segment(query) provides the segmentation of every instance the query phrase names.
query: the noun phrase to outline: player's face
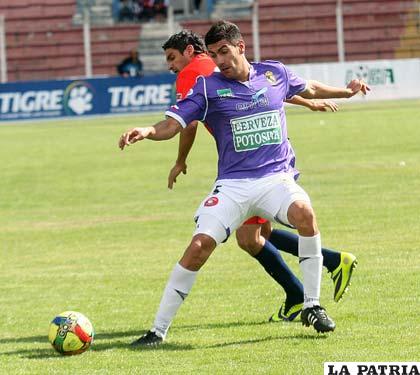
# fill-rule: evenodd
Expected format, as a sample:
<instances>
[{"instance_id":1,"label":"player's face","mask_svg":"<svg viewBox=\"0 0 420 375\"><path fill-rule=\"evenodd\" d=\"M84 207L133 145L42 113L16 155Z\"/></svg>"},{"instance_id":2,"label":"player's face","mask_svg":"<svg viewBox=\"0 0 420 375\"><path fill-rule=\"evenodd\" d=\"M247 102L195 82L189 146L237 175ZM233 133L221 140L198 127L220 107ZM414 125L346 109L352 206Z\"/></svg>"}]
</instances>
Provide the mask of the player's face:
<instances>
[{"instance_id":1,"label":"player's face","mask_svg":"<svg viewBox=\"0 0 420 375\"><path fill-rule=\"evenodd\" d=\"M209 53L209 55L225 77L232 79L243 80L248 78L243 79L245 75L247 76L249 71L247 62L244 55L245 46L243 41L239 41L234 45L225 40L221 40L218 42L207 46Z\"/></svg>"},{"instance_id":2,"label":"player's face","mask_svg":"<svg viewBox=\"0 0 420 375\"><path fill-rule=\"evenodd\" d=\"M165 52L167 64L169 70L172 71L177 74L191 61L191 58L187 52L188 51L184 51L184 53L182 53L175 49L169 48L165 50Z\"/></svg>"}]
</instances>

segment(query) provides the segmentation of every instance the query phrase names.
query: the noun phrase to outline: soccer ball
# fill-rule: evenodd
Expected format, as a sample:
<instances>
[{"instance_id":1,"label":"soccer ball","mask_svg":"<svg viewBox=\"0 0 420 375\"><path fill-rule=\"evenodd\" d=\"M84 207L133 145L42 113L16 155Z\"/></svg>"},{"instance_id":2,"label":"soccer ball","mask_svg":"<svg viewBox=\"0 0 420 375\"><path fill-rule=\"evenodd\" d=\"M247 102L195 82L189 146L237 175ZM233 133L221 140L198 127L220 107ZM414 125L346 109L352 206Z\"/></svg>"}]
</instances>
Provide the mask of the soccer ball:
<instances>
[{"instance_id":1,"label":"soccer ball","mask_svg":"<svg viewBox=\"0 0 420 375\"><path fill-rule=\"evenodd\" d=\"M90 347L93 342L94 334L93 326L87 317L78 312L72 311L65 311L54 318L50 324L48 337L50 342L56 351L64 355L71 355L80 354L86 351Z\"/></svg>"}]
</instances>

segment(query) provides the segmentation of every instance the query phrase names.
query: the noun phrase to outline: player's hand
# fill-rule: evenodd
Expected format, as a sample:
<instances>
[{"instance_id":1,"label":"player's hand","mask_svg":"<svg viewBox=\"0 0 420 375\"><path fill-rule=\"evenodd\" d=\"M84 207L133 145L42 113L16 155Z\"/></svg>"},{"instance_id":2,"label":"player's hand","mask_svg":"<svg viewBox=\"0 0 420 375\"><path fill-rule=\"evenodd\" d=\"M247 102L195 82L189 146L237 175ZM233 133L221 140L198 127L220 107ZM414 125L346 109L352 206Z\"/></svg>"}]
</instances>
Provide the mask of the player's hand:
<instances>
[{"instance_id":1,"label":"player's hand","mask_svg":"<svg viewBox=\"0 0 420 375\"><path fill-rule=\"evenodd\" d=\"M187 172L187 165L184 163L176 162L172 169L171 170L168 177L168 188L171 189L173 188L173 184L176 183L176 179L181 173L186 174Z\"/></svg>"},{"instance_id":2,"label":"player's hand","mask_svg":"<svg viewBox=\"0 0 420 375\"><path fill-rule=\"evenodd\" d=\"M140 141L147 137L151 132L151 128L134 128L122 134L119 141L119 148L122 150L127 146L134 143L138 141Z\"/></svg>"},{"instance_id":3,"label":"player's hand","mask_svg":"<svg viewBox=\"0 0 420 375\"><path fill-rule=\"evenodd\" d=\"M362 92L365 96L367 93L367 91L370 91L370 88L363 80L359 79L353 79L352 82L351 80L347 86L347 87L350 91L350 98L359 92Z\"/></svg>"},{"instance_id":4,"label":"player's hand","mask_svg":"<svg viewBox=\"0 0 420 375\"><path fill-rule=\"evenodd\" d=\"M319 111L326 112L328 109L334 112L338 111L338 106L334 101L328 100L313 100L310 109L313 111Z\"/></svg>"}]
</instances>

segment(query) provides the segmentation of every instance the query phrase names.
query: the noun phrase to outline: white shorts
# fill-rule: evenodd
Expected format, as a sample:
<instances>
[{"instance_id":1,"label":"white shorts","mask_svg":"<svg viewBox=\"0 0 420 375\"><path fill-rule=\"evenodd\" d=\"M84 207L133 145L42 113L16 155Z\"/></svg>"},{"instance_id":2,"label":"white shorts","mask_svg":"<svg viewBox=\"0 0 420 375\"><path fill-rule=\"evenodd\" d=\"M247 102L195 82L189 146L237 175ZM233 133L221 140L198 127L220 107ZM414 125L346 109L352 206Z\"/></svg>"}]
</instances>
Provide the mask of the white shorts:
<instances>
[{"instance_id":1,"label":"white shorts","mask_svg":"<svg viewBox=\"0 0 420 375\"><path fill-rule=\"evenodd\" d=\"M222 242L248 218L254 216L260 216L268 220L288 225L287 213L291 204L296 201L304 201L310 203L310 199L306 192L296 183L292 175L284 173L281 173L258 179L243 179L221 180L216 181L211 192L199 207L195 215L197 226L194 234L204 233L210 235L218 243ZM200 224L200 216L205 217ZM208 217L213 217L214 225Z\"/></svg>"}]
</instances>

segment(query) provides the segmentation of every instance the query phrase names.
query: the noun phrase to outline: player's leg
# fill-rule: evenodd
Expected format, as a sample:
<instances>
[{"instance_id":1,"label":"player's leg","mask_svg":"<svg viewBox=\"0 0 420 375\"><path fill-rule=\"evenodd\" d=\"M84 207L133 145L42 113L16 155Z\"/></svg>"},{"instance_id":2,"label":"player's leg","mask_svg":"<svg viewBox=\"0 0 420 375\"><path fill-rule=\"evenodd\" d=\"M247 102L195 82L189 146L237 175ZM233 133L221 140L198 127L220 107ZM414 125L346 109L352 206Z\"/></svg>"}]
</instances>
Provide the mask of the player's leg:
<instances>
[{"instance_id":1,"label":"player's leg","mask_svg":"<svg viewBox=\"0 0 420 375\"><path fill-rule=\"evenodd\" d=\"M314 212L311 206L309 196L294 180L292 176L287 174L279 174L259 179L256 183L251 209L252 213L286 224L294 226L299 234L299 265L303 275L304 297L304 306L301 317L303 324L312 324L316 330L324 332L334 330L335 324L327 315L324 309L319 306L322 268L321 240Z\"/></svg>"},{"instance_id":2,"label":"player's leg","mask_svg":"<svg viewBox=\"0 0 420 375\"><path fill-rule=\"evenodd\" d=\"M181 259L175 266L165 289L153 326L154 330L163 338L165 338L170 325L176 313L183 302L188 295L195 281L198 272L205 263L215 248L217 244L215 239L206 234L199 233L194 235L191 242L185 251ZM220 232L224 234L225 230L219 223L212 223L212 228L216 231ZM217 241L218 243L226 238L224 237ZM202 226L204 220L200 220ZM216 228L220 225L220 231Z\"/></svg>"},{"instance_id":3,"label":"player's leg","mask_svg":"<svg viewBox=\"0 0 420 375\"><path fill-rule=\"evenodd\" d=\"M217 244L225 239L225 228L216 220L210 217L201 217L198 222L201 227L206 228L214 234L213 237L207 234L199 233L195 234L180 260L173 269L163 293L159 307L151 330L137 340L132 343L132 346L155 346L161 344L166 337L169 328L177 312L188 295L195 281L198 271L205 263L215 248Z\"/></svg>"},{"instance_id":4,"label":"player's leg","mask_svg":"<svg viewBox=\"0 0 420 375\"><path fill-rule=\"evenodd\" d=\"M198 271L207 260L217 245L226 240L229 236L230 232L236 229L244 218L237 203L219 191L211 193L202 203L196 213L196 228L192 239L179 262L175 265L164 291L154 323L151 330L131 344L134 346L153 346L161 344L165 338L169 328L178 310L189 293L195 281Z\"/></svg>"},{"instance_id":5,"label":"player's leg","mask_svg":"<svg viewBox=\"0 0 420 375\"><path fill-rule=\"evenodd\" d=\"M288 206L287 215L288 222L296 228L299 234L299 264L303 275L304 295L304 304L301 317L303 324L307 326L312 325L319 332L327 332L335 329L335 323L327 316L326 312L320 305L320 297L322 266L321 239L316 220L315 214L310 204L309 199L299 200L299 197Z\"/></svg>"},{"instance_id":6,"label":"player's leg","mask_svg":"<svg viewBox=\"0 0 420 375\"><path fill-rule=\"evenodd\" d=\"M236 230L236 236L239 247L247 252L257 260L262 265L265 270L284 290L286 294L286 298L285 302L281 307L278 313L274 314L270 317L270 321L278 321L282 320L291 321L295 319L299 314L302 308L303 300L303 287L301 283L281 257L280 252L268 241L260 234L262 230L266 235L271 229L271 225L269 221L257 217L253 217L245 222L243 225Z\"/></svg>"},{"instance_id":7,"label":"player's leg","mask_svg":"<svg viewBox=\"0 0 420 375\"><path fill-rule=\"evenodd\" d=\"M263 221L261 225L261 236L262 236L267 240L269 240L269 237L273 230L271 223L269 220L263 219Z\"/></svg>"},{"instance_id":8,"label":"player's leg","mask_svg":"<svg viewBox=\"0 0 420 375\"><path fill-rule=\"evenodd\" d=\"M279 250L284 251L294 256L298 256L298 237L296 234L286 230L277 229L273 229L271 233L268 238ZM328 270L330 272L338 266L340 262L340 252L324 248L322 248L323 264Z\"/></svg>"},{"instance_id":9,"label":"player's leg","mask_svg":"<svg viewBox=\"0 0 420 375\"><path fill-rule=\"evenodd\" d=\"M340 252L322 247L321 251L323 256L323 264L331 274L334 286L334 299L337 303L343 296L349 286L353 270L357 264L357 259L353 254L346 252ZM296 234L286 230L274 229L267 238L277 249L284 251L298 257L298 237Z\"/></svg>"}]
</instances>

